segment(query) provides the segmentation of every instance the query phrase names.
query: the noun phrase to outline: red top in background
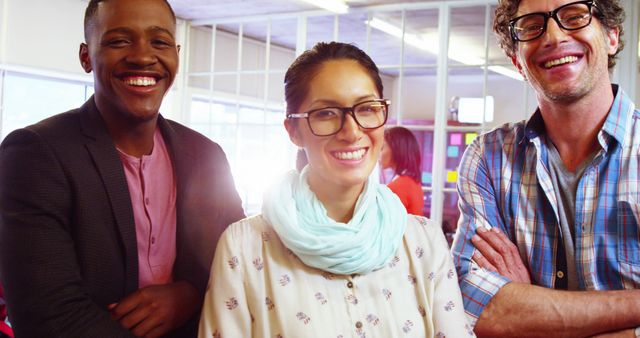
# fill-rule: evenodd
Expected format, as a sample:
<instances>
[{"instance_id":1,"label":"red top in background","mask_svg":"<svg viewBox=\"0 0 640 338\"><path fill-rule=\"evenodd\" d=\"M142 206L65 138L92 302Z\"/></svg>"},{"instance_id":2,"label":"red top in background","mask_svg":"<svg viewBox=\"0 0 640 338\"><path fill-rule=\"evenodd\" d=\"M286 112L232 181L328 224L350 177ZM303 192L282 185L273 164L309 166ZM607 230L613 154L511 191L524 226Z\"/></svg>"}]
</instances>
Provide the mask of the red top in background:
<instances>
[{"instance_id":1,"label":"red top in background","mask_svg":"<svg viewBox=\"0 0 640 338\"><path fill-rule=\"evenodd\" d=\"M417 182L409 176L398 176L393 181L388 184L388 186L400 199L409 214L423 216L424 199L421 184Z\"/></svg>"},{"instance_id":2,"label":"red top in background","mask_svg":"<svg viewBox=\"0 0 640 338\"><path fill-rule=\"evenodd\" d=\"M14 337L12 329L5 323L5 320L7 315L6 304L5 306L4 295L2 285L0 285L0 333L1 333L10 337Z\"/></svg>"}]
</instances>

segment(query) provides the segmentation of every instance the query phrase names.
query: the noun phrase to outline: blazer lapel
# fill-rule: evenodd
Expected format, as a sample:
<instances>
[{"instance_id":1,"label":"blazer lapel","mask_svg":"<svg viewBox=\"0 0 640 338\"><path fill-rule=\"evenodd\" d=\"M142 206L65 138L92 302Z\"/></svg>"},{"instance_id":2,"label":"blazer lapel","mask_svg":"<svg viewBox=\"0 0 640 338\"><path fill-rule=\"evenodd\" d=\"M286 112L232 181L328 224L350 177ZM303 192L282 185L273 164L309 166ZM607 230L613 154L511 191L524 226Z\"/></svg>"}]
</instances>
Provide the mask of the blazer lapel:
<instances>
[{"instance_id":1,"label":"blazer lapel","mask_svg":"<svg viewBox=\"0 0 640 338\"><path fill-rule=\"evenodd\" d=\"M189 147L180 142L180 138L169 122L160 115L158 118L158 125L168 148L174 169L176 179L177 191L179 197L181 194L181 187L184 187L191 169L199 167L194 164L199 159L192 154ZM178 204L181 199L177 198Z\"/></svg>"},{"instance_id":2,"label":"blazer lapel","mask_svg":"<svg viewBox=\"0 0 640 338\"><path fill-rule=\"evenodd\" d=\"M100 115L93 98L93 97L82 106L83 111L81 123L82 132L91 140L86 142L86 146L104 183L121 238L124 250L126 276L125 293L128 294L138 289L138 261L136 231L132 207L126 179L119 155Z\"/></svg>"},{"instance_id":3,"label":"blazer lapel","mask_svg":"<svg viewBox=\"0 0 640 338\"><path fill-rule=\"evenodd\" d=\"M185 219L187 213L185 204L187 195L186 191L188 186L195 183L190 179L199 175L195 172L199 167L198 162L199 160L192 152L189 145L185 144L169 122L160 115L158 118L158 124L170 154L173 166L174 173L176 180L176 251L177 255L174 267L174 272L181 269L183 264L193 263L194 258L187 254L191 250L185 250L185 246L189 246L191 243L188 228L193 225L188 223Z\"/></svg>"}]
</instances>

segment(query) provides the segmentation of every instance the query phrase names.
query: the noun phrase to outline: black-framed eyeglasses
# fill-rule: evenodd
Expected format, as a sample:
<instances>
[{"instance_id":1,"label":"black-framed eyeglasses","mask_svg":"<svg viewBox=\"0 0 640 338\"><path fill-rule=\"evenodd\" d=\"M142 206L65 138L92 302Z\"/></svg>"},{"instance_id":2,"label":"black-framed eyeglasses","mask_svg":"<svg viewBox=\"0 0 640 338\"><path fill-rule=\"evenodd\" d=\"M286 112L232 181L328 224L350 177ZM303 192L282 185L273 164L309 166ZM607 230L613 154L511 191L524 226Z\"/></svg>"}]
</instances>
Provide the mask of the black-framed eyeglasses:
<instances>
[{"instance_id":1,"label":"black-framed eyeglasses","mask_svg":"<svg viewBox=\"0 0 640 338\"><path fill-rule=\"evenodd\" d=\"M597 6L594 0L588 0L584 1L577 1L563 5L550 12L538 12L526 14L515 18L509 21L509 26L511 34L513 40L523 42L530 41L538 38L543 35L546 31L549 18L553 18L560 27L565 30L579 30L589 25L592 20L592 8Z\"/></svg>"},{"instance_id":2,"label":"black-framed eyeglasses","mask_svg":"<svg viewBox=\"0 0 640 338\"><path fill-rule=\"evenodd\" d=\"M327 107L311 110L303 113L293 114L289 114L286 118L306 118L312 133L317 136L329 136L337 133L343 128L347 113L351 115L358 126L364 129L375 129L383 126L386 122L388 115L388 107L391 100L383 99L377 99L357 103L351 107Z\"/></svg>"}]
</instances>

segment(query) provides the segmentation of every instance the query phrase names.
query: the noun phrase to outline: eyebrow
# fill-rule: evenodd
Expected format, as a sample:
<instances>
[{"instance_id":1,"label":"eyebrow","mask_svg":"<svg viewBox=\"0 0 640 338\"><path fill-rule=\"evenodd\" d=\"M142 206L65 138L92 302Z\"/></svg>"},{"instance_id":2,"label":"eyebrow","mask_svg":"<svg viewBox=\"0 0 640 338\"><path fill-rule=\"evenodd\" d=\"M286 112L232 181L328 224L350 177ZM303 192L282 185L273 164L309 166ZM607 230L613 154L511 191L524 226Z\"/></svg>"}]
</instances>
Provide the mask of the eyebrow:
<instances>
[{"instance_id":1,"label":"eyebrow","mask_svg":"<svg viewBox=\"0 0 640 338\"><path fill-rule=\"evenodd\" d=\"M175 38L173 33L167 29L159 26L153 26L146 30L148 30L148 31L165 33L172 37L173 38Z\"/></svg>"},{"instance_id":2,"label":"eyebrow","mask_svg":"<svg viewBox=\"0 0 640 338\"><path fill-rule=\"evenodd\" d=\"M158 33L163 33L167 34L173 38L175 39L175 38L172 32L165 28L158 26L152 26L144 30L147 32ZM111 29L103 33L103 36L109 34L114 33L118 33L129 34L133 33L133 29L125 27L117 27L112 29Z\"/></svg>"},{"instance_id":3,"label":"eyebrow","mask_svg":"<svg viewBox=\"0 0 640 338\"><path fill-rule=\"evenodd\" d=\"M329 99L320 99L313 101L310 103L310 107L316 104L324 104L329 105L333 107L341 107L341 105L336 101ZM357 104L364 101L377 99L377 96L374 94L369 94L371 95L366 95L359 97L355 100Z\"/></svg>"}]
</instances>

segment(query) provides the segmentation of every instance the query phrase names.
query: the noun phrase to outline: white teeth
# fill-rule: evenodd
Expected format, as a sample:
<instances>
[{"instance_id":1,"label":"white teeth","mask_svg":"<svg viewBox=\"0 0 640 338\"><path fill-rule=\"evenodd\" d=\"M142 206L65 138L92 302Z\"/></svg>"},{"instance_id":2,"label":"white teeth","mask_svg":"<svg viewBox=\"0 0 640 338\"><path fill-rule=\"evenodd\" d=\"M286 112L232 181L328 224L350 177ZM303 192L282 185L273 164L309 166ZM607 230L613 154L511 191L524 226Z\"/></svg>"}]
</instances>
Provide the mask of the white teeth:
<instances>
[{"instance_id":1,"label":"white teeth","mask_svg":"<svg viewBox=\"0 0 640 338\"><path fill-rule=\"evenodd\" d=\"M336 158L343 160L358 160L362 158L366 152L364 148L359 150L348 152L338 152L334 153Z\"/></svg>"},{"instance_id":2,"label":"white teeth","mask_svg":"<svg viewBox=\"0 0 640 338\"><path fill-rule=\"evenodd\" d=\"M152 77L130 77L132 78L128 78L124 79L124 82L129 85L136 86L151 86L156 84L156 79Z\"/></svg>"},{"instance_id":3,"label":"white teeth","mask_svg":"<svg viewBox=\"0 0 640 338\"><path fill-rule=\"evenodd\" d=\"M559 65L567 63L571 63L576 61L579 59L575 56L567 56L559 59L549 61L544 64L545 68L550 68Z\"/></svg>"}]
</instances>

